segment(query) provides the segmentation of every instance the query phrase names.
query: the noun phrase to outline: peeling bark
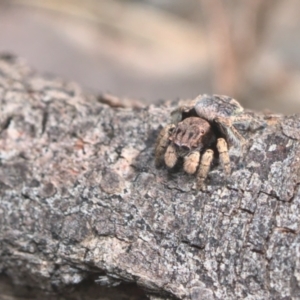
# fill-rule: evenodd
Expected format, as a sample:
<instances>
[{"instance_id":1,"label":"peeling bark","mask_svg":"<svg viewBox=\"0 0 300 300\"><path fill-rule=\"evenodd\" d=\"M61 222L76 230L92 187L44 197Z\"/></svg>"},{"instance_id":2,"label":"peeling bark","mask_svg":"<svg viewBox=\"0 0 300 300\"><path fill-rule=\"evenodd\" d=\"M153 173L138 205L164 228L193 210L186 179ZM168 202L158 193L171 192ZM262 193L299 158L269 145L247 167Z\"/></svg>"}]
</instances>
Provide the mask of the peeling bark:
<instances>
[{"instance_id":1,"label":"peeling bark","mask_svg":"<svg viewBox=\"0 0 300 300\"><path fill-rule=\"evenodd\" d=\"M177 104L169 103L141 108L116 108L100 102L93 96L84 95L76 84L37 75L20 59L3 55L0 60L0 271L0 286L5 286L6 299L20 299L24 296L13 292L17 286L37 291L50 299L56 295L68 295L64 299L73 299L67 292L70 288L79 289L87 282L93 291L85 291L86 299L118 299L118 293L124 293L124 299L146 299L145 293L164 299L298 299L300 295L300 237L299 233L300 195L300 153L299 134L300 122L298 116L263 115L268 125L264 130L248 134L248 151L243 156L235 149L230 149L233 171L230 179L225 178L221 167L216 163L209 175L207 190L202 192L195 191L195 178L180 171L168 172L165 168L155 169L153 151L158 130L168 122L170 110Z\"/></svg>"}]
</instances>

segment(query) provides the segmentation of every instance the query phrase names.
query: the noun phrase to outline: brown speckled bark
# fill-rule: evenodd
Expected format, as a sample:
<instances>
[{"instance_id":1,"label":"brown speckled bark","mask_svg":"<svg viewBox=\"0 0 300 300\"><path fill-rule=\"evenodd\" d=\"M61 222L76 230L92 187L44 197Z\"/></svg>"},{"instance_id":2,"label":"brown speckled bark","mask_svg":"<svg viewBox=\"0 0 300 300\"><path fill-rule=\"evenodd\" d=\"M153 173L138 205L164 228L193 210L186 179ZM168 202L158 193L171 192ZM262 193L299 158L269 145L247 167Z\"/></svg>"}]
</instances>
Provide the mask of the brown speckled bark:
<instances>
[{"instance_id":1,"label":"brown speckled bark","mask_svg":"<svg viewBox=\"0 0 300 300\"><path fill-rule=\"evenodd\" d=\"M70 287L80 288L86 281L92 286L91 299L115 299L116 291L122 291L127 287L124 299L146 299L141 290L159 295L164 299L171 297L182 299L300 299L300 189L300 145L300 118L275 115L264 116L268 125L264 130L248 135L249 143L247 153L241 156L235 149L230 149L233 171L230 181L225 179L221 167L216 164L210 174L206 193L195 191L195 178L180 171L171 173L164 169L155 169L153 150L158 130L167 123L172 104L131 109L112 108L93 97L84 96L77 85L56 79L47 79L33 73L22 60L3 56L0 61L0 270L0 282L7 292L7 299L22 299L20 295L9 294L11 283L49 294L64 293ZM121 286L103 290L100 284L114 286L122 282Z\"/></svg>"}]
</instances>

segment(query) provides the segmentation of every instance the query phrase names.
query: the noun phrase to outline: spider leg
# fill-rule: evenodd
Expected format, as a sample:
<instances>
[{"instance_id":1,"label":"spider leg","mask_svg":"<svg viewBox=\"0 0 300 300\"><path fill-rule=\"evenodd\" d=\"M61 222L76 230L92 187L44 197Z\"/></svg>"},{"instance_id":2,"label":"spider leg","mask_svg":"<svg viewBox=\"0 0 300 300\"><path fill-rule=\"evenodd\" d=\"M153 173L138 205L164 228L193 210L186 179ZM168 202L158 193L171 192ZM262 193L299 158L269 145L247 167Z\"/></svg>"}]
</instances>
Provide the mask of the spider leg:
<instances>
[{"instance_id":1,"label":"spider leg","mask_svg":"<svg viewBox=\"0 0 300 300\"><path fill-rule=\"evenodd\" d=\"M155 164L158 168L162 163L163 162L163 158L162 157L166 150L169 144L169 138L172 132L175 127L175 125L171 124L163 128L160 132L156 142L155 153Z\"/></svg>"},{"instance_id":2,"label":"spider leg","mask_svg":"<svg viewBox=\"0 0 300 300\"><path fill-rule=\"evenodd\" d=\"M213 150L209 149L205 151L202 157L197 175L197 188L199 189L203 189L204 187L204 182L207 177L213 158L214 155Z\"/></svg>"},{"instance_id":3,"label":"spider leg","mask_svg":"<svg viewBox=\"0 0 300 300\"><path fill-rule=\"evenodd\" d=\"M258 118L253 118L253 116L249 113L245 113L234 117L234 124L242 124L246 131L248 129L253 132L254 131L265 128L267 125L267 124L262 117Z\"/></svg>"},{"instance_id":4,"label":"spider leg","mask_svg":"<svg viewBox=\"0 0 300 300\"><path fill-rule=\"evenodd\" d=\"M187 156L184 157L184 163L183 167L186 173L190 174L194 174L196 171L199 164L200 158L200 152L196 151L197 152L192 152Z\"/></svg>"},{"instance_id":5,"label":"spider leg","mask_svg":"<svg viewBox=\"0 0 300 300\"><path fill-rule=\"evenodd\" d=\"M170 144L167 148L167 149L164 156L165 162L167 166L167 167L172 168L174 167L177 161L178 157L176 150L173 144Z\"/></svg>"},{"instance_id":6,"label":"spider leg","mask_svg":"<svg viewBox=\"0 0 300 300\"><path fill-rule=\"evenodd\" d=\"M220 138L217 141L217 147L219 154L220 160L223 168L226 175L229 176L231 172L230 160L228 152L228 146L225 140L226 139Z\"/></svg>"},{"instance_id":7,"label":"spider leg","mask_svg":"<svg viewBox=\"0 0 300 300\"><path fill-rule=\"evenodd\" d=\"M247 129L250 127L251 122L253 122L252 117L245 113L234 117L234 123L237 124L243 124L246 130Z\"/></svg>"},{"instance_id":8,"label":"spider leg","mask_svg":"<svg viewBox=\"0 0 300 300\"><path fill-rule=\"evenodd\" d=\"M242 148L246 145L246 141L243 137L237 130L233 125L231 119L229 118L221 117L217 117L215 120L215 121L218 125L223 133L224 133L229 141L235 145L241 148Z\"/></svg>"}]
</instances>

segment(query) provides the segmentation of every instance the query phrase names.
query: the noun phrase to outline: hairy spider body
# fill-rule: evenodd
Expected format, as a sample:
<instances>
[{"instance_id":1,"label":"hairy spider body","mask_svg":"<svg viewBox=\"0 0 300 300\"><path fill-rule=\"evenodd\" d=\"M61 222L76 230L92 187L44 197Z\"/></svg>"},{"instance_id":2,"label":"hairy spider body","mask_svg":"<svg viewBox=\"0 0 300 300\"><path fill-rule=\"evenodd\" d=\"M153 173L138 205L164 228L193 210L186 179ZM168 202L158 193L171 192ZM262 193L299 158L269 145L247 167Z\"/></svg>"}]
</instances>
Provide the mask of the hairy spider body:
<instances>
[{"instance_id":1,"label":"hairy spider body","mask_svg":"<svg viewBox=\"0 0 300 300\"><path fill-rule=\"evenodd\" d=\"M226 96L215 95L211 96L204 94L191 101L186 102L171 113L171 123L162 129L157 140L155 152L156 160L156 165L160 166L164 161L167 167L172 168L176 165L178 158L183 158L183 167L185 171L190 174L197 174L197 187L200 189L204 187L204 182L208 174L213 159L215 155L214 151L218 152L220 161L226 175L229 176L231 172L230 161L228 150L228 144L236 146L242 149L245 145L246 141L237 128L241 128L244 130L255 130L263 125L254 120L249 113L245 113L243 108L236 100Z\"/></svg>"},{"instance_id":2,"label":"hairy spider body","mask_svg":"<svg viewBox=\"0 0 300 300\"><path fill-rule=\"evenodd\" d=\"M157 141L156 150L156 165L159 166L163 160L168 168L173 168L176 164L179 158L183 158L183 167L185 172L189 174L193 174L197 173L197 186L199 189L204 187L204 182L210 169L210 167L214 157L214 151L210 147L214 148L217 147L223 163L224 170L228 176L230 173L230 163L226 141L222 138L216 140L216 136L209 122L199 117L188 117L176 125L178 126L170 125L166 126L160 133Z\"/></svg>"},{"instance_id":3,"label":"hairy spider body","mask_svg":"<svg viewBox=\"0 0 300 300\"><path fill-rule=\"evenodd\" d=\"M169 168L173 168L175 165L179 157L184 158L184 169L187 173L191 174L195 174L200 158L200 154L204 148L216 141L210 125L207 121L201 118L193 117L189 117L178 123L177 125L169 137L169 144L164 155L164 159L166 164Z\"/></svg>"}]
</instances>

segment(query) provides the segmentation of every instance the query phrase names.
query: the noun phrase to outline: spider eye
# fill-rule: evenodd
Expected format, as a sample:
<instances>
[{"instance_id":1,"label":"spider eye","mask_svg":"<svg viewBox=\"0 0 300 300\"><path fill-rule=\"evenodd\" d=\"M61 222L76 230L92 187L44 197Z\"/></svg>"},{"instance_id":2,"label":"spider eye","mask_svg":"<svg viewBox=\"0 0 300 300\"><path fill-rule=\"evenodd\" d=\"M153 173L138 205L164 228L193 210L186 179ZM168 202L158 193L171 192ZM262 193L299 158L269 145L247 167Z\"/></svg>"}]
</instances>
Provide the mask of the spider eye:
<instances>
[{"instance_id":1,"label":"spider eye","mask_svg":"<svg viewBox=\"0 0 300 300\"><path fill-rule=\"evenodd\" d=\"M205 132L202 128L200 132L202 133L200 134L204 134L204 132Z\"/></svg>"}]
</instances>

